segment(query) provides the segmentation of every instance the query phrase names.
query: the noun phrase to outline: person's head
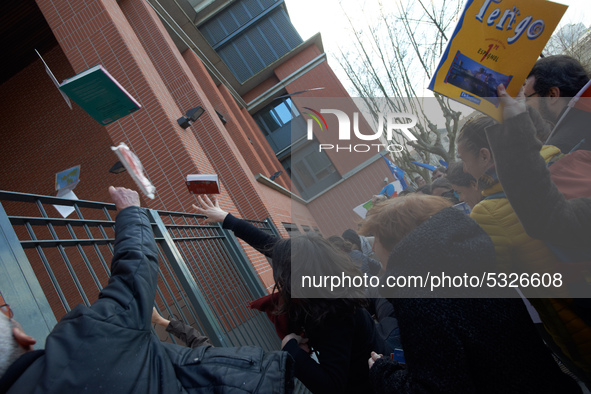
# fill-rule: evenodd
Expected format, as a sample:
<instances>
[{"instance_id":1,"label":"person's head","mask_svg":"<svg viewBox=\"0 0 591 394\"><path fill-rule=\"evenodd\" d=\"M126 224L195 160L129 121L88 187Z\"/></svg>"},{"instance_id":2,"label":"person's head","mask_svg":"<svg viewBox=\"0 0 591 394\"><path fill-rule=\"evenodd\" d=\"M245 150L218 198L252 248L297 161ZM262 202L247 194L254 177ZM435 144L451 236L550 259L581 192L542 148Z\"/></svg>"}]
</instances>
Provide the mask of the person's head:
<instances>
[{"instance_id":1,"label":"person's head","mask_svg":"<svg viewBox=\"0 0 591 394\"><path fill-rule=\"evenodd\" d=\"M425 179L420 175L419 175L414 178L414 181L418 187L424 186L426 183Z\"/></svg>"},{"instance_id":2,"label":"person's head","mask_svg":"<svg viewBox=\"0 0 591 394\"><path fill-rule=\"evenodd\" d=\"M358 288L322 286L318 287L305 287L302 282L304 276L314 278L351 276L362 276L361 272L346 253L336 248L327 240L318 236L303 235L280 240L272 248L272 263L275 286L279 292L283 302L277 313L286 313L293 329L297 329L305 321L311 321L320 324L327 315L354 310L357 306L361 306L365 304L364 289Z\"/></svg>"},{"instance_id":3,"label":"person's head","mask_svg":"<svg viewBox=\"0 0 591 394\"><path fill-rule=\"evenodd\" d=\"M431 185L423 185L417 189L416 193L421 194L427 195L431 195L432 193L431 189Z\"/></svg>"},{"instance_id":4,"label":"person's head","mask_svg":"<svg viewBox=\"0 0 591 394\"><path fill-rule=\"evenodd\" d=\"M453 191L453 188L450 182L445 178L439 178L432 182L431 187L431 191L432 195L437 196L443 196L441 195L447 192L452 191Z\"/></svg>"},{"instance_id":5,"label":"person's head","mask_svg":"<svg viewBox=\"0 0 591 394\"><path fill-rule=\"evenodd\" d=\"M390 253L396 244L423 222L441 210L452 205L450 201L444 198L434 196L415 194L411 195L392 199L371 209L367 214L360 231L363 234L372 234L375 238L374 245L374 249L381 262L387 262Z\"/></svg>"},{"instance_id":6,"label":"person's head","mask_svg":"<svg viewBox=\"0 0 591 394\"><path fill-rule=\"evenodd\" d=\"M353 245L351 242L344 240L342 237L334 235L328 238L328 241L334 246L338 249L346 253L348 253L352 251Z\"/></svg>"},{"instance_id":7,"label":"person's head","mask_svg":"<svg viewBox=\"0 0 591 394\"><path fill-rule=\"evenodd\" d=\"M471 119L463 126L458 135L457 140L457 147L458 157L464 162L464 172L468 173L478 180L489 168L493 166L494 162L492 154L485 132L485 128L489 127L497 123L495 120L487 116L481 115Z\"/></svg>"},{"instance_id":8,"label":"person's head","mask_svg":"<svg viewBox=\"0 0 591 394\"><path fill-rule=\"evenodd\" d=\"M452 185L446 177L444 177L435 180L431 185L432 195L437 196L444 197L451 201L451 202L455 204L460 202L455 195Z\"/></svg>"},{"instance_id":9,"label":"person's head","mask_svg":"<svg viewBox=\"0 0 591 394\"><path fill-rule=\"evenodd\" d=\"M578 93L584 86L589 81L589 77L586 71L579 61L571 57L563 55L545 57L537 61L528 76L524 84L524 93L527 99L527 103L538 110L545 119L555 123L558 119L561 112L568 103L568 101Z\"/></svg>"},{"instance_id":10,"label":"person's head","mask_svg":"<svg viewBox=\"0 0 591 394\"><path fill-rule=\"evenodd\" d=\"M12 319L12 313L7 304L3 304L0 308L0 377L2 377L10 365L26 352L32 350L32 345L36 342L33 338L25 334L19 323Z\"/></svg>"},{"instance_id":11,"label":"person's head","mask_svg":"<svg viewBox=\"0 0 591 394\"><path fill-rule=\"evenodd\" d=\"M457 193L460 201L465 203L472 208L482 200L482 195L478 187L476 179L471 175L465 172L464 171L464 164L461 160L450 164L447 173L447 178L450 182Z\"/></svg>"},{"instance_id":12,"label":"person's head","mask_svg":"<svg viewBox=\"0 0 591 394\"><path fill-rule=\"evenodd\" d=\"M438 166L432 173L432 179L433 181L439 178L447 176L446 175L446 171L447 171L446 167L442 166Z\"/></svg>"},{"instance_id":13,"label":"person's head","mask_svg":"<svg viewBox=\"0 0 591 394\"><path fill-rule=\"evenodd\" d=\"M342 237L345 240L351 243L352 245L352 249L355 249L360 250L361 248L361 241L359 236L356 231L355 231L351 229L348 229L343 232Z\"/></svg>"}]
</instances>

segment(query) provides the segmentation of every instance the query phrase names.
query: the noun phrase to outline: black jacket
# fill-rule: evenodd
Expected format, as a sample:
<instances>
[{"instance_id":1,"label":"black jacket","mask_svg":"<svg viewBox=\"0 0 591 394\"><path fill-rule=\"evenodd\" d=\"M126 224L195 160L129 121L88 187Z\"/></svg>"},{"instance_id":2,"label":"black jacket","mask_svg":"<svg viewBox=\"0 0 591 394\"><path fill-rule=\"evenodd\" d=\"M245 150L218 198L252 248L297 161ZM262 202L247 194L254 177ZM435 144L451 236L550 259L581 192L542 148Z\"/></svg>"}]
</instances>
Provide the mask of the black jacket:
<instances>
[{"instance_id":1,"label":"black jacket","mask_svg":"<svg viewBox=\"0 0 591 394\"><path fill-rule=\"evenodd\" d=\"M295 339L288 342L284 348L295 359L295 376L311 391L315 393L366 393L369 386L369 378L367 362L372 350L382 352L383 344L377 334L375 325L369 313L364 309L358 309L353 313L344 313L340 315L331 315L325 318L320 326L312 323L305 322L304 326L309 345L318 352L318 363L299 347ZM242 239L271 258L273 245L280 239L267 234L246 222L229 214L223 222L223 227L233 230L236 236Z\"/></svg>"},{"instance_id":2,"label":"black jacket","mask_svg":"<svg viewBox=\"0 0 591 394\"><path fill-rule=\"evenodd\" d=\"M455 298L434 298L438 293L418 292L402 288L399 292L390 292L389 296L419 296L423 298L389 298L396 311L407 369L385 358L379 359L370 370L370 380L376 393L502 393L580 392L579 385L562 373L541 340L521 300L517 299ZM388 259L387 276L410 272L417 274L416 266L430 267L431 275L439 273L435 267L455 267L458 274L463 270L475 272L473 265L482 272L495 262L494 247L489 237L473 220L455 208L447 208L425 221L396 245Z\"/></svg>"},{"instance_id":3,"label":"black jacket","mask_svg":"<svg viewBox=\"0 0 591 394\"><path fill-rule=\"evenodd\" d=\"M36 358L25 355L11 366L2 379L14 380L8 389L9 393L170 393L187 392L191 393L230 392L235 393L254 392L267 393L284 392L291 384L288 354L284 352L275 352L265 355L261 349L253 347L231 348L214 348L206 346L193 349L171 344L162 343L151 332L151 318L158 274L158 252L146 211L138 207L130 207L121 211L116 219L115 253L111 266L111 277L108 284L99 295L99 299L89 307L79 305L63 317L47 338L45 351L36 354Z\"/></svg>"},{"instance_id":4,"label":"black jacket","mask_svg":"<svg viewBox=\"0 0 591 394\"><path fill-rule=\"evenodd\" d=\"M536 129L542 127L539 113L533 109L528 112L506 120L501 124L488 128L486 132L494 157L497 174L510 203L526 231L531 237L566 247L575 247L588 246L591 232L591 198L584 197L567 200L552 181L547 167L539 153L542 145L535 137ZM555 134L550 140L557 140L568 136L568 147L572 147L581 140L581 135L564 131ZM583 134L588 134L591 117L587 114L587 124L576 123L574 127L569 123L570 129L577 128ZM591 143L591 137L587 136L587 143Z\"/></svg>"}]
</instances>

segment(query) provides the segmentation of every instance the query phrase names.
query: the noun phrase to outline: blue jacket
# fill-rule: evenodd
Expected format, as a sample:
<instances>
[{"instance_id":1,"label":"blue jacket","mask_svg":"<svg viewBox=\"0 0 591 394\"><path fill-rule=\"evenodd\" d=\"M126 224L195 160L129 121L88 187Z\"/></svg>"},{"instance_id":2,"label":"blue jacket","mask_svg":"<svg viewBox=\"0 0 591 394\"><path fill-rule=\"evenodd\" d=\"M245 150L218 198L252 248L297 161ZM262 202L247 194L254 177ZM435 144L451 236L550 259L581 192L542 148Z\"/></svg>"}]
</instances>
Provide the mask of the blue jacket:
<instances>
[{"instance_id":1,"label":"blue jacket","mask_svg":"<svg viewBox=\"0 0 591 394\"><path fill-rule=\"evenodd\" d=\"M99 299L89 307L80 304L63 317L47 338L45 351L37 351L34 357L25 355L11 366L0 382L9 393L207 393L215 392L236 393L254 392L259 393L287 392L292 385L290 356L284 352L273 352L266 354L259 348L252 347L230 348L216 348L204 346L193 349L171 344L162 343L151 332L151 317L158 275L158 253L148 216L144 208L130 207L121 211L116 218L115 252L111 267L112 275L107 286L99 293Z\"/></svg>"}]
</instances>

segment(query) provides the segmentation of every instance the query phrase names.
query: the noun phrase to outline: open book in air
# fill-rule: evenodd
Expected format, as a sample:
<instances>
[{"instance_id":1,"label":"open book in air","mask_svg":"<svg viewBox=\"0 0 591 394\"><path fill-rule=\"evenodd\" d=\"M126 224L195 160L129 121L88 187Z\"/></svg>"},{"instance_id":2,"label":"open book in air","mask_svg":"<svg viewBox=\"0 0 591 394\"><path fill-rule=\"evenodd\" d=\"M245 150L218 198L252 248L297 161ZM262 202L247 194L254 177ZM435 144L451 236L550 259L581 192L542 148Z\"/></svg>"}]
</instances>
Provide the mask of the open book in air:
<instances>
[{"instance_id":1,"label":"open book in air","mask_svg":"<svg viewBox=\"0 0 591 394\"><path fill-rule=\"evenodd\" d=\"M122 87L120 83L111 76L104 67L100 65L96 65L72 77L65 80L59 85L59 89L66 94L92 117L102 125L106 125L134 112L141 108L140 104Z\"/></svg>"},{"instance_id":2,"label":"open book in air","mask_svg":"<svg viewBox=\"0 0 591 394\"><path fill-rule=\"evenodd\" d=\"M499 84L503 84L510 95L514 97L518 92L568 6L544 0L468 0L429 85L429 89L476 109L500 121L502 116L496 89Z\"/></svg>"},{"instance_id":3,"label":"open book in air","mask_svg":"<svg viewBox=\"0 0 591 394\"><path fill-rule=\"evenodd\" d=\"M189 190L192 194L219 194L220 192L218 178L218 174L188 174L187 177L186 183Z\"/></svg>"}]
</instances>

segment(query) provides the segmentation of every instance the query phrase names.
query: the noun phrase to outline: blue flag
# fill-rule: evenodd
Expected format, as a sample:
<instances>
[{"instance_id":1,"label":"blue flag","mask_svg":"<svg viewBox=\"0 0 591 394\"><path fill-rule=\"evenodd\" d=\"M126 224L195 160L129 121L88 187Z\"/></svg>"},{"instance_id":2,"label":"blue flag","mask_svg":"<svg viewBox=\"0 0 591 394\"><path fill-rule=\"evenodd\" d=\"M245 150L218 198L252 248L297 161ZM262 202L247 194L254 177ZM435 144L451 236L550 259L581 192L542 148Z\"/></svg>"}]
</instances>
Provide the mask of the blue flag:
<instances>
[{"instance_id":1,"label":"blue flag","mask_svg":"<svg viewBox=\"0 0 591 394\"><path fill-rule=\"evenodd\" d=\"M432 171L433 171L438 167L429 164L413 161L410 162L418 166L426 168Z\"/></svg>"},{"instance_id":2,"label":"blue flag","mask_svg":"<svg viewBox=\"0 0 591 394\"><path fill-rule=\"evenodd\" d=\"M405 174L405 172L394 164L393 162L388 159L383 155L382 156L386 162L395 179L400 181L403 190L407 188L407 185L404 178Z\"/></svg>"}]
</instances>

